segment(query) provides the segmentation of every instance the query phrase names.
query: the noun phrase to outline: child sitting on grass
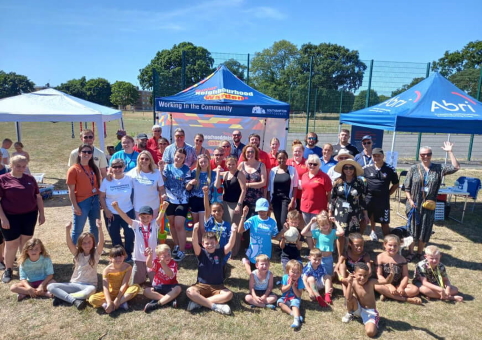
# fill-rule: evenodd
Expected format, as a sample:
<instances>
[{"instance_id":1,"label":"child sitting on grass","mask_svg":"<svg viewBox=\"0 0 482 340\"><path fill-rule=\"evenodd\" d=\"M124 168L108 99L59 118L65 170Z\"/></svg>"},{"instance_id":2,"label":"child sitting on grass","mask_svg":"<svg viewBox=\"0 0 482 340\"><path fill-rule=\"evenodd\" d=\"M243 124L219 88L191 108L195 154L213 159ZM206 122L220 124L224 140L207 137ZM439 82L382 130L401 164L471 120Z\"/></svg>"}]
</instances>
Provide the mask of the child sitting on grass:
<instances>
[{"instance_id":1,"label":"child sitting on grass","mask_svg":"<svg viewBox=\"0 0 482 340\"><path fill-rule=\"evenodd\" d=\"M303 320L302 316L300 314L300 306L302 293L305 286L302 279L301 280L302 267L301 263L295 260L290 260L286 265L286 274L282 278L282 285L281 289L282 295L277 301L278 306L280 307L282 311L294 317L293 322L290 327L296 329L300 327Z\"/></svg>"},{"instance_id":2,"label":"child sitting on grass","mask_svg":"<svg viewBox=\"0 0 482 340\"><path fill-rule=\"evenodd\" d=\"M397 267L393 264L389 264L389 273L386 279L382 278L376 279L370 278L368 264L360 262L355 265L354 272L341 281L346 286L345 293L346 302L348 313L342 318L342 322L347 323L351 321L355 317L361 317L365 327L365 332L368 337L375 337L378 331L379 314L376 308L375 293L374 285L381 284L390 284L394 276L394 268Z\"/></svg>"},{"instance_id":3,"label":"child sitting on grass","mask_svg":"<svg viewBox=\"0 0 482 340\"><path fill-rule=\"evenodd\" d=\"M273 274L269 269L270 265L270 261L267 255L262 254L256 257L256 269L250 273L249 288L250 294L245 295L245 301L253 307L258 307L274 309L277 307L274 304L278 297L272 293L273 283Z\"/></svg>"},{"instance_id":4,"label":"child sitting on grass","mask_svg":"<svg viewBox=\"0 0 482 340\"><path fill-rule=\"evenodd\" d=\"M136 284L129 286L129 282L132 272L132 266L125 262L127 254L123 247L116 245L110 251L109 256L110 264L103 270L103 291L90 296L88 300L91 305L95 308L102 307L109 314L118 309L128 310L128 306L127 301L132 299L140 292L141 288L140 286Z\"/></svg>"},{"instance_id":5,"label":"child sitting on grass","mask_svg":"<svg viewBox=\"0 0 482 340\"><path fill-rule=\"evenodd\" d=\"M144 306L144 312L148 313L172 301L171 305L175 308L177 305L176 297L181 293L181 288L176 278L178 269L177 263L173 260L170 247L166 244L161 244L156 247L154 260L151 248L146 248L147 258L146 265L155 274L152 284L152 288L149 287L144 289L144 296L152 300Z\"/></svg>"},{"instance_id":6,"label":"child sitting on grass","mask_svg":"<svg viewBox=\"0 0 482 340\"><path fill-rule=\"evenodd\" d=\"M439 248L433 245L425 247L425 259L419 262L416 267L414 277L414 283L419 289L420 293L430 298L436 299L456 301L459 302L463 301L463 297L458 295L458 288L452 285L448 277L445 266L440 261L441 255Z\"/></svg>"},{"instance_id":7,"label":"child sitting on grass","mask_svg":"<svg viewBox=\"0 0 482 340\"><path fill-rule=\"evenodd\" d=\"M224 279L224 273L225 257L232 249L234 245L236 237L236 225L232 224L231 235L229 241L223 248L218 247L218 240L215 232L206 232L202 237L202 248L199 244L198 233L199 223L196 223L193 228L192 235L192 242L194 253L198 260L198 273L197 282L187 289L186 293L190 301L187 310L191 311L203 306L221 314L231 314L231 308L226 303L232 299L233 293L223 285Z\"/></svg>"},{"instance_id":8,"label":"child sitting on grass","mask_svg":"<svg viewBox=\"0 0 482 340\"><path fill-rule=\"evenodd\" d=\"M321 264L322 260L322 252L317 247L310 250L309 257L310 261L303 269L302 279L311 300L314 301L316 300L321 307L326 307L332 303L331 295L333 291L332 284L332 280L331 276L327 274L324 268ZM323 289L325 287L325 293L324 298L320 295L319 290Z\"/></svg>"}]
</instances>

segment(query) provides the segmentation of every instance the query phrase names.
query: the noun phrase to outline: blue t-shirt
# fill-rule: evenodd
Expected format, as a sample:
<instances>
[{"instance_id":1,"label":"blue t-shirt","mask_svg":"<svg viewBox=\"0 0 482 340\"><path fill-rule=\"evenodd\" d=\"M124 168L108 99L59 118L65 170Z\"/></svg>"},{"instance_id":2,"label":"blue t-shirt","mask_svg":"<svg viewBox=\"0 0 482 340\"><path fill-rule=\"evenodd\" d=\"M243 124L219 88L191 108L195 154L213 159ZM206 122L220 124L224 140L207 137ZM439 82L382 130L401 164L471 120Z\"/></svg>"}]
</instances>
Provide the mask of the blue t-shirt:
<instances>
[{"instance_id":1,"label":"blue t-shirt","mask_svg":"<svg viewBox=\"0 0 482 340\"><path fill-rule=\"evenodd\" d=\"M330 234L326 235L322 233L319 229L315 229L310 232L312 232L312 236L316 241L316 247L322 251L325 252L333 252L334 250L334 241L338 238L336 235L336 230L334 229L331 230Z\"/></svg>"},{"instance_id":2,"label":"blue t-shirt","mask_svg":"<svg viewBox=\"0 0 482 340\"><path fill-rule=\"evenodd\" d=\"M166 164L162 173L165 179L164 183L167 197L167 201L174 204L187 204L188 200L189 194L186 188L187 183L191 178L191 172L189 168L185 164L181 168L177 168L172 164Z\"/></svg>"},{"instance_id":3,"label":"blue t-shirt","mask_svg":"<svg viewBox=\"0 0 482 340\"><path fill-rule=\"evenodd\" d=\"M252 263L256 263L256 255L264 254L271 258L271 251L272 249L271 238L276 236L278 233L277 225L274 219L270 217L266 220L262 220L257 214L248 219L244 224L244 230L250 230L250 240L249 247L246 254Z\"/></svg>"},{"instance_id":4,"label":"blue t-shirt","mask_svg":"<svg viewBox=\"0 0 482 340\"><path fill-rule=\"evenodd\" d=\"M42 281L49 275L53 275L54 273L53 265L51 259L42 255L40 255L39 259L34 262L27 258L20 266L19 271L20 280L26 280L29 282Z\"/></svg>"},{"instance_id":5,"label":"blue t-shirt","mask_svg":"<svg viewBox=\"0 0 482 340\"><path fill-rule=\"evenodd\" d=\"M303 269L303 277L310 277L310 276L314 277L316 282L322 282L322 280L323 276L327 274L321 262L315 270L312 266L311 263L312 262L308 262L306 266Z\"/></svg>"},{"instance_id":6,"label":"blue t-shirt","mask_svg":"<svg viewBox=\"0 0 482 340\"><path fill-rule=\"evenodd\" d=\"M113 154L109 162L109 166L111 166L113 160L116 159L121 159L125 162L125 167L124 172L128 172L129 171L137 166L137 159L139 155L139 152L135 151L134 150L132 154L128 154L123 150L122 150Z\"/></svg>"},{"instance_id":7,"label":"blue t-shirt","mask_svg":"<svg viewBox=\"0 0 482 340\"><path fill-rule=\"evenodd\" d=\"M195 185L190 191L190 197L197 197L202 198L204 197L204 193L202 189L204 186L208 186L208 182L207 180L208 176L208 172L200 172L198 182L199 185ZM216 172L212 171L211 174L211 178L209 186L209 198L211 202L214 186L216 179ZM191 179L195 179L197 171L193 170L191 173Z\"/></svg>"},{"instance_id":8,"label":"blue t-shirt","mask_svg":"<svg viewBox=\"0 0 482 340\"><path fill-rule=\"evenodd\" d=\"M324 161L322 157L320 157L321 165L321 169L324 173L328 173L328 170L332 167L338 163L339 162L335 161L333 157L327 162Z\"/></svg>"},{"instance_id":9,"label":"blue t-shirt","mask_svg":"<svg viewBox=\"0 0 482 340\"><path fill-rule=\"evenodd\" d=\"M224 278L224 272L223 268L225 263L224 258L224 248L220 248L216 249L213 253L208 253L203 247L200 253L197 257L198 261L198 277L197 282L206 284L215 285L219 285L223 284Z\"/></svg>"},{"instance_id":10,"label":"blue t-shirt","mask_svg":"<svg viewBox=\"0 0 482 340\"><path fill-rule=\"evenodd\" d=\"M306 160L310 154L314 154L318 155L321 159L322 155L322 148L315 146L311 149L306 146L304 149L304 153L303 156Z\"/></svg>"},{"instance_id":11,"label":"blue t-shirt","mask_svg":"<svg viewBox=\"0 0 482 340\"><path fill-rule=\"evenodd\" d=\"M292 288L289 289L289 290L283 293L282 293L281 297L286 299L289 300L295 298L299 298L294 293ZM282 278L282 285L286 285L288 284L289 276L288 274L284 274ZM300 277L298 280L298 286L297 286L300 290L305 288L302 278Z\"/></svg>"},{"instance_id":12,"label":"blue t-shirt","mask_svg":"<svg viewBox=\"0 0 482 340\"><path fill-rule=\"evenodd\" d=\"M373 159L365 154L365 152L361 152L354 157L354 160L359 163L362 167L369 165L373 163Z\"/></svg>"},{"instance_id":13,"label":"blue t-shirt","mask_svg":"<svg viewBox=\"0 0 482 340\"><path fill-rule=\"evenodd\" d=\"M185 143L183 147L182 147L186 152L186 156L184 164L191 168L196 162L197 157L195 149L190 145ZM168 146L167 146L163 154L162 160L166 163L168 164L172 164L174 163L174 159L175 153L178 148L175 143L172 144Z\"/></svg>"},{"instance_id":14,"label":"blue t-shirt","mask_svg":"<svg viewBox=\"0 0 482 340\"><path fill-rule=\"evenodd\" d=\"M206 222L204 226L206 232L215 232L219 243L219 248L224 249L225 246L229 241L231 234L231 226L228 222L224 221L220 223L216 222L213 216L210 216ZM230 256L231 252L224 256L225 262L227 262Z\"/></svg>"}]
</instances>

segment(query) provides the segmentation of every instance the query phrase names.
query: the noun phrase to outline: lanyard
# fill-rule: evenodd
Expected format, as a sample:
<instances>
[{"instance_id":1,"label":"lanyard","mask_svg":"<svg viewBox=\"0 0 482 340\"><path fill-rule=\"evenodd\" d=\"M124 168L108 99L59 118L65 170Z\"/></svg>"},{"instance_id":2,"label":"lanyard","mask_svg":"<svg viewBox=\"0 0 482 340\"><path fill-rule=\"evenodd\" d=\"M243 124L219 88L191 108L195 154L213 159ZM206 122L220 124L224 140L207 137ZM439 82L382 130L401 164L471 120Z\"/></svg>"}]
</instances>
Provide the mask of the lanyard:
<instances>
[{"instance_id":1,"label":"lanyard","mask_svg":"<svg viewBox=\"0 0 482 340\"><path fill-rule=\"evenodd\" d=\"M434 275L438 282L440 287L445 288L442 276L441 275L438 265L436 268L436 274L430 265L429 263L428 265L431 270L433 275Z\"/></svg>"},{"instance_id":2,"label":"lanyard","mask_svg":"<svg viewBox=\"0 0 482 340\"><path fill-rule=\"evenodd\" d=\"M91 184L92 188L95 188L94 183L95 176L93 171L92 170L93 169L90 169L91 171L89 176L89 174L86 170L82 165L83 164L79 164L83 170L84 172L87 176L88 177Z\"/></svg>"},{"instance_id":3,"label":"lanyard","mask_svg":"<svg viewBox=\"0 0 482 340\"><path fill-rule=\"evenodd\" d=\"M147 227L147 229L146 230L143 224L141 224L140 231L142 232L145 246L146 249L149 245L149 240L152 229L150 227L150 223Z\"/></svg>"},{"instance_id":4,"label":"lanyard","mask_svg":"<svg viewBox=\"0 0 482 340\"><path fill-rule=\"evenodd\" d=\"M351 191L352 187L352 185L348 186L347 185L344 181L343 185L344 184L345 199L348 200L348 197Z\"/></svg>"},{"instance_id":5,"label":"lanyard","mask_svg":"<svg viewBox=\"0 0 482 340\"><path fill-rule=\"evenodd\" d=\"M366 155L363 154L362 156L364 163L365 167L367 165L369 165L373 163L373 161L372 157L370 157ZM369 159L368 164L367 164L366 160L367 158Z\"/></svg>"}]
</instances>

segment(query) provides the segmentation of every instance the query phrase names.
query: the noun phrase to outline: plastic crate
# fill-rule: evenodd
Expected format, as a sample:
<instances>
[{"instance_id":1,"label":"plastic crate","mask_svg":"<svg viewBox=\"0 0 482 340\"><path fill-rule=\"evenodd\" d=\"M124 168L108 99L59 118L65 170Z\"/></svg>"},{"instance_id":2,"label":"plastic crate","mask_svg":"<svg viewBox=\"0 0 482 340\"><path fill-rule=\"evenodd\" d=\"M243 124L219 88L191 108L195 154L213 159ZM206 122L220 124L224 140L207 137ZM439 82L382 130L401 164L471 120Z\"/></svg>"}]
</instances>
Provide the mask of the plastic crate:
<instances>
[{"instance_id":1,"label":"plastic crate","mask_svg":"<svg viewBox=\"0 0 482 340\"><path fill-rule=\"evenodd\" d=\"M435 214L435 218L433 218L437 221L444 220L445 218L445 203L443 202L437 202L436 205Z\"/></svg>"}]
</instances>

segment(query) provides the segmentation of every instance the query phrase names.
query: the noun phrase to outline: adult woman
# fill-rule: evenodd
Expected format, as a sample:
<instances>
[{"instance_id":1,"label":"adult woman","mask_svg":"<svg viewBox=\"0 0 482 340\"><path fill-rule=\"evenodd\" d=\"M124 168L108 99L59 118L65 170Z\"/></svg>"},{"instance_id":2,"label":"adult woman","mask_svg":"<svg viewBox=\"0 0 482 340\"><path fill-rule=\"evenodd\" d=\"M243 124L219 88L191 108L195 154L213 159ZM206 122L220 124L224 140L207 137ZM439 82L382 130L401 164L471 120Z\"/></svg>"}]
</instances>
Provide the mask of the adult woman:
<instances>
[{"instance_id":1,"label":"adult woman","mask_svg":"<svg viewBox=\"0 0 482 340\"><path fill-rule=\"evenodd\" d=\"M95 164L93 158L93 146L86 144L82 144L78 150L77 163L70 167L67 173L67 183L69 192L69 196L73 209L73 217L72 240L75 245L78 238L82 232L87 218L89 221L90 231L94 236L97 243L98 237L98 231L96 223L96 219L100 218L99 190L100 184L100 174L99 170Z\"/></svg>"},{"instance_id":2,"label":"adult woman","mask_svg":"<svg viewBox=\"0 0 482 340\"><path fill-rule=\"evenodd\" d=\"M280 144L279 139L277 138L272 138L270 142L270 147L271 149L269 155L270 164L269 167L271 169L274 167L278 166L277 158L277 154L279 150Z\"/></svg>"},{"instance_id":3,"label":"adult woman","mask_svg":"<svg viewBox=\"0 0 482 340\"><path fill-rule=\"evenodd\" d=\"M332 188L332 184L329 176L320 170L320 165L321 163L319 157L315 154L310 154L305 162L308 166L308 171L302 176L301 181L302 194L301 201L301 205L300 209L302 213L305 224L309 224L310 220L322 211L327 209L328 205L328 198ZM313 242L311 238L307 238L307 242L311 250L313 246Z\"/></svg>"},{"instance_id":4,"label":"adult woman","mask_svg":"<svg viewBox=\"0 0 482 340\"><path fill-rule=\"evenodd\" d=\"M139 154L138 152L134 150L134 139L130 136L123 136L121 142L123 150L117 152L113 154L110 160L110 166L113 160L119 158L124 160L125 166L124 172L127 172L131 170L136 167Z\"/></svg>"},{"instance_id":5,"label":"adult woman","mask_svg":"<svg viewBox=\"0 0 482 340\"><path fill-rule=\"evenodd\" d=\"M305 158L303 156L304 150L304 146L300 140L297 139L292 142L292 150L293 158L287 160L287 165L295 167L296 171L297 171L298 177L301 181L302 176L308 171ZM301 212L300 207L301 207L301 203L302 191L300 186L297 191L296 200L296 209Z\"/></svg>"},{"instance_id":6,"label":"adult woman","mask_svg":"<svg viewBox=\"0 0 482 340\"><path fill-rule=\"evenodd\" d=\"M414 259L418 261L422 258L425 245L429 240L432 233L432 229L435 215L435 210L423 208L424 201L429 200L435 200L439 190L442 179L445 175L452 174L459 170L460 166L452 151L454 144L447 141L442 148L446 152L450 155L451 165L444 165L431 163L432 149L427 146L420 148L419 154L421 159L421 163L412 166L409 170L404 184L407 198L406 204L407 214L413 207L417 210L412 216L410 226L410 232L414 239L414 243L410 246L410 253L406 260L410 261ZM414 253L414 246L417 242L417 254Z\"/></svg>"},{"instance_id":7,"label":"adult woman","mask_svg":"<svg viewBox=\"0 0 482 340\"><path fill-rule=\"evenodd\" d=\"M158 150L156 150L158 157L159 160L161 160L163 156L164 152L164 151L169 144L169 142L166 138L162 137L158 140L158 146L159 146Z\"/></svg>"},{"instance_id":8,"label":"adult woman","mask_svg":"<svg viewBox=\"0 0 482 340\"><path fill-rule=\"evenodd\" d=\"M287 166L288 155L285 150L279 150L276 155L278 166L273 167L270 171L268 190L271 204L275 217L277 223L278 231L281 231L286 221L288 211L294 209L296 205L296 199L299 182L298 175L296 169L292 166Z\"/></svg>"},{"instance_id":9,"label":"adult woman","mask_svg":"<svg viewBox=\"0 0 482 340\"><path fill-rule=\"evenodd\" d=\"M111 179L104 178L100 187L99 197L101 206L104 212L104 216L109 234L112 242L112 246L119 245L124 247L128 256L126 261L130 261L134 245L134 232L110 204L114 201L117 201L119 206L131 219L135 219L135 214L134 207L131 200L131 196L133 188L132 178L124 174L125 162L121 159L116 159L112 161L111 168L112 175ZM120 232L122 228L125 241L123 244Z\"/></svg>"},{"instance_id":10,"label":"adult woman","mask_svg":"<svg viewBox=\"0 0 482 340\"><path fill-rule=\"evenodd\" d=\"M139 215L139 211L142 206L150 206L153 210L153 216L157 218L159 211L161 196L164 195L164 182L162 176L155 163L149 151L145 150L139 154L137 161L137 166L126 174L128 177L132 178L134 190L133 203L136 214L136 220Z\"/></svg>"},{"instance_id":11,"label":"adult woman","mask_svg":"<svg viewBox=\"0 0 482 340\"><path fill-rule=\"evenodd\" d=\"M5 248L5 270L2 277L2 281L7 284L12 278L12 272L13 264L16 254L18 248L22 249L26 241L32 238L38 218L39 226L45 222L44 207L42 198L36 181L31 175L25 174L28 163L27 157L20 155L10 157L10 162L11 172L0 176L0 209L1 231L6 241Z\"/></svg>"},{"instance_id":12,"label":"adult woman","mask_svg":"<svg viewBox=\"0 0 482 340\"><path fill-rule=\"evenodd\" d=\"M173 257L175 261L181 261L185 256L186 234L184 225L188 210L188 194L186 186L191 176L191 172L188 166L184 164L187 154L184 148L179 148L175 151L174 158L174 163L170 164L162 164L162 173L166 190L167 201L170 203L166 211L169 223L171 235L175 245L173 252Z\"/></svg>"},{"instance_id":13,"label":"adult woman","mask_svg":"<svg viewBox=\"0 0 482 340\"><path fill-rule=\"evenodd\" d=\"M203 147L204 135L199 133L198 135L197 133L194 139L194 143L195 143L194 147L196 155L197 156L204 154L208 155L208 158L210 158L210 155L209 150Z\"/></svg>"},{"instance_id":14,"label":"adult woman","mask_svg":"<svg viewBox=\"0 0 482 340\"><path fill-rule=\"evenodd\" d=\"M357 162L351 159L347 159L338 163L335 167L335 171L341 174L339 178L335 180L332 190L331 195L329 211L329 216L330 220L340 225L345 231L345 237L354 232L360 232L360 225L363 218L366 223L370 223L366 208L365 197L365 186L362 180L356 177L364 174L363 170ZM343 254L344 244L344 237L340 237L337 242L339 254Z\"/></svg>"},{"instance_id":15,"label":"adult woman","mask_svg":"<svg viewBox=\"0 0 482 340\"><path fill-rule=\"evenodd\" d=\"M322 157L320 158L321 162L321 170L326 173L328 173L328 170L332 167L337 164L337 161L332 157L333 153L333 145L329 143L327 143L323 145L322 152Z\"/></svg>"},{"instance_id":16,"label":"adult woman","mask_svg":"<svg viewBox=\"0 0 482 340\"><path fill-rule=\"evenodd\" d=\"M218 188L222 185L224 190L223 197L223 220L231 224L235 222L238 226L240 221L243 203L246 193L246 178L245 174L237 169L237 158L234 156L228 156L226 160L226 164L228 171L224 173L223 181L220 180L216 180L216 187ZM232 251L232 256L236 256L239 250L241 237L241 233L237 233L237 239ZM218 176L219 179L222 176Z\"/></svg>"}]
</instances>

